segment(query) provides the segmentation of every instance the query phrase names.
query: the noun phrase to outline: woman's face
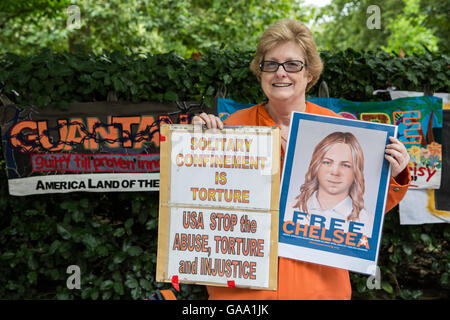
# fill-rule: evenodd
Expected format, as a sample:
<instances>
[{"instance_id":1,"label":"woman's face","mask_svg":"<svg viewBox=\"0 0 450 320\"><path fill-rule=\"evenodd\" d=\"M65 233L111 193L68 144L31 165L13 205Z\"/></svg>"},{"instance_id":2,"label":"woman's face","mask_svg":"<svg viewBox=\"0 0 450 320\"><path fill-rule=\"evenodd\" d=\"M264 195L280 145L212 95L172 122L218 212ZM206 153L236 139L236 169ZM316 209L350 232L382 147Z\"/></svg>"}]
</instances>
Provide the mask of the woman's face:
<instances>
[{"instance_id":1,"label":"woman's face","mask_svg":"<svg viewBox=\"0 0 450 320\"><path fill-rule=\"evenodd\" d=\"M282 66L279 67L277 72L261 72L261 86L269 101L276 102L280 102L295 103L300 101L305 102L305 93L307 84L312 78L307 71L305 66L300 72L290 73L286 72ZM305 54L298 44L293 41L289 41L281 44L266 52L264 59L281 63L292 60L299 60L305 63Z\"/></svg>"},{"instance_id":2,"label":"woman's face","mask_svg":"<svg viewBox=\"0 0 450 320\"><path fill-rule=\"evenodd\" d=\"M331 195L340 195L347 194L354 181L354 166L351 149L349 145L344 143L336 143L325 153L318 171L319 189L318 187L319 193L325 193Z\"/></svg>"}]
</instances>

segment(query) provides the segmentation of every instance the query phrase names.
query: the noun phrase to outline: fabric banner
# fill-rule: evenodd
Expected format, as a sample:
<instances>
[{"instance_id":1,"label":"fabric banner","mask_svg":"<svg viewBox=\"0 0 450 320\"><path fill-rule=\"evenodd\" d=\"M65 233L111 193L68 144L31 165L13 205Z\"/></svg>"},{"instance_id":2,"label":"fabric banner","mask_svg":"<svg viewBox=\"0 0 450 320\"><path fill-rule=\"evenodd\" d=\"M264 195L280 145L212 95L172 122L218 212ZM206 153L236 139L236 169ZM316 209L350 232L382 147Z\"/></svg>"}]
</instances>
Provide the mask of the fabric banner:
<instances>
[{"instance_id":1,"label":"fabric banner","mask_svg":"<svg viewBox=\"0 0 450 320\"><path fill-rule=\"evenodd\" d=\"M222 98L218 98L217 101L217 114L222 121L223 121L230 115L236 111L239 110L243 109L248 108L254 105L255 104L243 104L235 101L231 99Z\"/></svg>"},{"instance_id":2,"label":"fabric banner","mask_svg":"<svg viewBox=\"0 0 450 320\"><path fill-rule=\"evenodd\" d=\"M389 162L384 158L386 145L390 143L389 138L397 136L397 126L294 112L291 118L290 129L282 180L280 202L279 247L279 255L285 257L349 270L365 274L375 273L381 236L390 175Z\"/></svg>"},{"instance_id":3,"label":"fabric banner","mask_svg":"<svg viewBox=\"0 0 450 320\"><path fill-rule=\"evenodd\" d=\"M159 170L160 164L159 147L160 143L159 128L160 123L190 123L189 109L182 110L174 103L164 103L148 102L136 104L128 103L94 102L71 104L67 110L44 108L21 108L14 105L0 106L0 119L3 149L6 165L10 195L20 196L47 193L60 193L80 191L98 192L113 191L152 191L159 190Z\"/></svg>"},{"instance_id":4,"label":"fabric banner","mask_svg":"<svg viewBox=\"0 0 450 320\"><path fill-rule=\"evenodd\" d=\"M441 184L439 189L417 190L409 190L399 205L400 219L400 224L421 224L450 222L450 152L449 148L450 136L450 93L434 93L435 97L443 98L443 117L442 140L442 161ZM397 91L389 90L392 99L408 97L418 97L423 96L424 92L404 91Z\"/></svg>"},{"instance_id":5,"label":"fabric banner","mask_svg":"<svg viewBox=\"0 0 450 320\"><path fill-rule=\"evenodd\" d=\"M399 204L400 225L414 225L436 223L444 223L445 221L442 216L436 208L434 202L434 189L409 189L402 200Z\"/></svg>"},{"instance_id":6,"label":"fabric banner","mask_svg":"<svg viewBox=\"0 0 450 320\"><path fill-rule=\"evenodd\" d=\"M398 138L406 146L411 158L409 165L412 177L411 189L439 189L441 181L442 155L442 127L443 121L442 98L436 97L425 97L411 97L379 102L356 102L342 99L328 98L315 98L307 100L319 105L330 109L346 118L389 124L398 125ZM233 104L228 98L224 101L218 99L218 114L230 114L246 106L241 104Z\"/></svg>"},{"instance_id":7,"label":"fabric banner","mask_svg":"<svg viewBox=\"0 0 450 320\"><path fill-rule=\"evenodd\" d=\"M419 97L424 96L424 92L409 91L393 90L388 90L392 100L400 98L411 97ZM447 109L450 108L450 94L448 93L444 93L440 92L442 93L434 93L433 96L435 97L442 98L443 102L443 109Z\"/></svg>"},{"instance_id":8,"label":"fabric banner","mask_svg":"<svg viewBox=\"0 0 450 320\"><path fill-rule=\"evenodd\" d=\"M443 145L442 152L443 156L442 177L441 186L438 190L434 190L435 208L440 211L432 213L450 223L450 149L450 108L443 111L444 115L443 138Z\"/></svg>"}]
</instances>

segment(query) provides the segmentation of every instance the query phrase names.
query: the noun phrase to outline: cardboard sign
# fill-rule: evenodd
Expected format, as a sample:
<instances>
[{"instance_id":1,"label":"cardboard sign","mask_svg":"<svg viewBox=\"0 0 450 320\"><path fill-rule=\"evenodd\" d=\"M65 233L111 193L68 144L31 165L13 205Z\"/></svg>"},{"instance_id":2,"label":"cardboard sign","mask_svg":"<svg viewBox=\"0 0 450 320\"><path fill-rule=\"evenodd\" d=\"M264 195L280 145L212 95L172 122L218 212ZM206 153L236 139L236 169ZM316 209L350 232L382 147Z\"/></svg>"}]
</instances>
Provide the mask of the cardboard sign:
<instances>
[{"instance_id":1,"label":"cardboard sign","mask_svg":"<svg viewBox=\"0 0 450 320\"><path fill-rule=\"evenodd\" d=\"M181 110L173 103L146 102L137 104L127 103L95 102L93 103L72 103L67 111L49 108L23 108L14 105L0 106L0 118L2 137L2 147L6 163L9 189L10 194L20 196L47 193L61 193L81 191L94 192L133 191L159 191L159 168L160 164L159 151L159 123L190 123L190 115Z\"/></svg>"},{"instance_id":2,"label":"cardboard sign","mask_svg":"<svg viewBox=\"0 0 450 320\"><path fill-rule=\"evenodd\" d=\"M284 164L280 202L279 256L345 269L366 274L374 274L376 266L380 242L390 174L389 162L384 158L385 146L390 143L389 137L397 135L397 126L294 112L292 116L285 163Z\"/></svg>"},{"instance_id":3,"label":"cardboard sign","mask_svg":"<svg viewBox=\"0 0 450 320\"><path fill-rule=\"evenodd\" d=\"M280 164L280 128L227 126L222 130L209 130L193 125L162 125L161 131L160 211L159 216L157 271L156 277L157 281L188 283L276 290L277 282L277 253Z\"/></svg>"}]
</instances>

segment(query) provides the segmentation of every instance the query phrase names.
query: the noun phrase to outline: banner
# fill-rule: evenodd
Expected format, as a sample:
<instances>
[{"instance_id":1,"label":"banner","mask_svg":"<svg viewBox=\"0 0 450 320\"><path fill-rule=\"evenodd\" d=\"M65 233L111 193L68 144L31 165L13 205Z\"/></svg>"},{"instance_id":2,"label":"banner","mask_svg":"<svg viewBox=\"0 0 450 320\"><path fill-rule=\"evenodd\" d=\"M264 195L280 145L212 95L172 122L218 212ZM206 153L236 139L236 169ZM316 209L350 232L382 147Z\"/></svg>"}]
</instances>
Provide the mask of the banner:
<instances>
[{"instance_id":1,"label":"banner","mask_svg":"<svg viewBox=\"0 0 450 320\"><path fill-rule=\"evenodd\" d=\"M346 118L389 124L398 125L398 138L406 147L411 159L409 166L412 177L411 189L439 189L441 181L442 155L442 128L443 124L442 97L409 97L397 99L391 101L373 102L356 102L342 99L328 98L315 98L307 100L321 106L330 109ZM240 109L242 104L233 105L231 101L218 99L218 114L230 114Z\"/></svg>"},{"instance_id":2,"label":"banner","mask_svg":"<svg viewBox=\"0 0 450 320\"><path fill-rule=\"evenodd\" d=\"M157 265L156 281L180 283L191 283L275 290L277 285L277 254L280 165L280 128L227 126L222 130L210 130L192 125L164 125L161 129L161 175Z\"/></svg>"},{"instance_id":3,"label":"banner","mask_svg":"<svg viewBox=\"0 0 450 320\"><path fill-rule=\"evenodd\" d=\"M293 112L291 119L290 129L281 187L279 234L279 256L350 270L365 274L375 274L380 243L390 174L390 165L384 157L386 145L390 143L389 136L397 137L397 126Z\"/></svg>"},{"instance_id":4,"label":"banner","mask_svg":"<svg viewBox=\"0 0 450 320\"><path fill-rule=\"evenodd\" d=\"M437 190L431 190L434 195L434 202L432 198L430 202L434 203L436 210L432 210L432 214L448 223L450 222L450 106L447 101L448 108L443 110L444 115L443 138L443 144L442 151L443 159L442 174L442 178L441 187Z\"/></svg>"},{"instance_id":5,"label":"banner","mask_svg":"<svg viewBox=\"0 0 450 320\"><path fill-rule=\"evenodd\" d=\"M136 104L126 103L95 102L71 104L68 110L24 108L13 105L0 108L0 119L2 139L2 146L6 163L9 189L10 194L20 196L47 193L60 193L80 191L99 192L126 191L150 191L159 190L159 174L160 164L159 147L160 143L159 128L160 123L190 123L188 109L182 111L176 105L150 102Z\"/></svg>"},{"instance_id":6,"label":"banner","mask_svg":"<svg viewBox=\"0 0 450 320\"><path fill-rule=\"evenodd\" d=\"M255 104L243 104L235 101L231 99L222 98L218 98L217 101L217 114L219 118L223 121L230 115L236 111L239 110L243 109L248 108L254 105Z\"/></svg>"},{"instance_id":7,"label":"banner","mask_svg":"<svg viewBox=\"0 0 450 320\"><path fill-rule=\"evenodd\" d=\"M450 155L449 151L450 133L450 93L434 93L434 97L442 98L443 102L443 116L442 139L442 157L441 180L441 184L439 189L410 189L405 196L399 205L400 217L400 223L408 225L413 224L421 224L450 222ZM408 97L419 97L424 95L424 92L406 91L397 91L389 90L392 99Z\"/></svg>"}]
</instances>

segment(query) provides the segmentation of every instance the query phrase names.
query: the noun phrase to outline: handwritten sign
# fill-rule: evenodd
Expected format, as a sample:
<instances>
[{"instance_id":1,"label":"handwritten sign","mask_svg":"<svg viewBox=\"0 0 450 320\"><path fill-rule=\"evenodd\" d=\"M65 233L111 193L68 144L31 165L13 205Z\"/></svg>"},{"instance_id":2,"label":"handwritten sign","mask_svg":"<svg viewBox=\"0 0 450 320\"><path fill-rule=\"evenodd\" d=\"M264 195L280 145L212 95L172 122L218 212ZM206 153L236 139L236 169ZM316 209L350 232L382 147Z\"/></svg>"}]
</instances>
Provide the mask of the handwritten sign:
<instances>
[{"instance_id":1,"label":"handwritten sign","mask_svg":"<svg viewBox=\"0 0 450 320\"><path fill-rule=\"evenodd\" d=\"M264 127L227 127L222 130L212 131L193 126L179 125L163 126L161 128L161 174L157 274L157 281L172 281L174 276L181 283L194 283L223 286L232 284L237 287L276 289L277 281L277 233L279 194L280 160L279 129Z\"/></svg>"}]
</instances>

